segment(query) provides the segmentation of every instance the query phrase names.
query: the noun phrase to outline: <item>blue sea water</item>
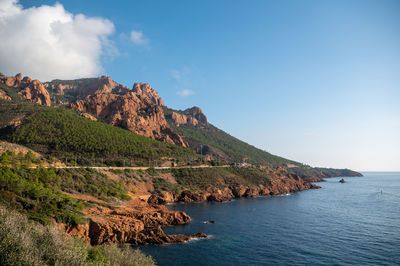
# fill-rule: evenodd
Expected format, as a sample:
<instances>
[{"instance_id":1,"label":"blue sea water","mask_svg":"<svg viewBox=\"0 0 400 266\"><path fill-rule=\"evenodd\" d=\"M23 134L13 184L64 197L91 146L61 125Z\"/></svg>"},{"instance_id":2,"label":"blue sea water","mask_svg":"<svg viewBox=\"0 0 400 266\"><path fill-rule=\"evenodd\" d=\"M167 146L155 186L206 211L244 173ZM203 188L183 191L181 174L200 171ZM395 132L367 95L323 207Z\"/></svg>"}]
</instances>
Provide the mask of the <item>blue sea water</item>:
<instances>
[{"instance_id":1,"label":"blue sea water","mask_svg":"<svg viewBox=\"0 0 400 266\"><path fill-rule=\"evenodd\" d=\"M165 228L168 234L192 234L198 232L204 232L213 236L209 239L193 240L183 244L170 244L162 246L155 245L140 247L142 251L153 256L159 265L400 265L400 173L389 173L367 172L364 177L345 177L346 183L339 183L340 178L331 178L320 184L321 189L304 191L288 195L235 200L231 202L219 203L176 204L168 206L174 210L182 210L189 214L193 219L192 224ZM216 224L203 224L207 220L215 220Z\"/></svg>"}]
</instances>

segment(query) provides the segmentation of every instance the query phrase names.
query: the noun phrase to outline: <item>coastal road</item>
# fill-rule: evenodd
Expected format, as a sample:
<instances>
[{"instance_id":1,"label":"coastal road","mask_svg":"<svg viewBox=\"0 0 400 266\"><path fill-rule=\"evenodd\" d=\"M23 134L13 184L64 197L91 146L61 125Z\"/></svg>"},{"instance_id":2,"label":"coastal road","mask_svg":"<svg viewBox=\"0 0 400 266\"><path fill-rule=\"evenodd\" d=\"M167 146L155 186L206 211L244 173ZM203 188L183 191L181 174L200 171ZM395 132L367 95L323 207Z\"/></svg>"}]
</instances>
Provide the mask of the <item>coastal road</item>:
<instances>
[{"instance_id":1,"label":"coastal road","mask_svg":"<svg viewBox=\"0 0 400 266\"><path fill-rule=\"evenodd\" d=\"M171 169L185 169L192 168L190 169L205 168L227 168L231 166L229 165L214 166L206 165L200 165L196 166L186 166L166 167L124 167L104 166L42 166L42 167L46 168L67 169L73 169L86 168L103 170L107 170L111 169L116 170L123 170L127 169L134 170L147 170L150 168L152 168L156 170ZM33 166L29 168L35 168L40 167L40 166Z\"/></svg>"}]
</instances>

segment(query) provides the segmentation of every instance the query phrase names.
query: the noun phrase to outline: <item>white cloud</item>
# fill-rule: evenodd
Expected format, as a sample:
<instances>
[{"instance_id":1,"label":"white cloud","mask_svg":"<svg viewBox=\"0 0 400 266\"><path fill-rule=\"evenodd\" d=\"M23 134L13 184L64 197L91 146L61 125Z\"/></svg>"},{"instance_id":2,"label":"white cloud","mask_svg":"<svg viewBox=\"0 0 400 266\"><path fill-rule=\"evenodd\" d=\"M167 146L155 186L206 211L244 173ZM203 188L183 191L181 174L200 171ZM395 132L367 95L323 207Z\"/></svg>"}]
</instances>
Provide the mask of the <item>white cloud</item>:
<instances>
[{"instance_id":1,"label":"white cloud","mask_svg":"<svg viewBox=\"0 0 400 266\"><path fill-rule=\"evenodd\" d=\"M43 81L59 78L69 79L99 75L102 71L100 57L112 44L107 37L115 30L112 22L106 19L98 17L87 17L82 14L75 15L66 11L62 5L57 3L53 6L44 5L25 9L15 0L0 0L0 36L4 36L0 42L0 70L7 74L15 74L20 72Z\"/></svg>"},{"instance_id":2,"label":"white cloud","mask_svg":"<svg viewBox=\"0 0 400 266\"><path fill-rule=\"evenodd\" d=\"M177 95L184 97L190 96L190 95L194 94L194 91L193 91L189 89L185 89L177 91Z\"/></svg>"},{"instance_id":3,"label":"white cloud","mask_svg":"<svg viewBox=\"0 0 400 266\"><path fill-rule=\"evenodd\" d=\"M130 34L130 38L132 42L136 45L146 45L148 44L148 40L143 34L141 31L138 31L132 30Z\"/></svg>"}]
</instances>

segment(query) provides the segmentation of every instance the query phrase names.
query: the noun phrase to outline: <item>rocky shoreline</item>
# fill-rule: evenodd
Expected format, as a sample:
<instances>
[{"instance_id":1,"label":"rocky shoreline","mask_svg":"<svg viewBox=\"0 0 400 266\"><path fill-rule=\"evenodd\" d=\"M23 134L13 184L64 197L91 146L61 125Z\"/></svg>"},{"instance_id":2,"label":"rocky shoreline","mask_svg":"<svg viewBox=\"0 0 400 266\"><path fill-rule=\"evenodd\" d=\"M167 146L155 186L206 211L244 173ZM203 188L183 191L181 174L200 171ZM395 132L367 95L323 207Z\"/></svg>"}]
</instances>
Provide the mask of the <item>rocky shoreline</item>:
<instances>
[{"instance_id":1,"label":"rocky shoreline","mask_svg":"<svg viewBox=\"0 0 400 266\"><path fill-rule=\"evenodd\" d=\"M321 187L302 179L295 175L291 175L290 177L280 177L271 181L270 184L266 185L253 186L253 187L241 185L220 189L211 187L203 192L196 192L185 190L176 195L169 192L164 192L157 194L152 194L148 200L148 204L163 204L177 202L181 202L185 203L192 202L220 202L229 201L235 198L248 198L260 196L264 196L286 194L309 189L316 189Z\"/></svg>"},{"instance_id":2,"label":"rocky shoreline","mask_svg":"<svg viewBox=\"0 0 400 266\"><path fill-rule=\"evenodd\" d=\"M315 189L320 187L304 180L295 175L290 175L271 180L269 184L252 187L241 185L222 189L211 187L202 192L196 192L185 190L177 194L166 192L151 195L147 201L141 200L132 201L115 209L99 206L85 209L85 214L89 221L88 223L76 225L60 225L69 235L81 237L87 242L93 245L97 245L107 243L127 243L137 245L174 243L183 243L193 238L207 238L206 233L198 233L191 235L168 235L163 231L162 226L183 225L191 222L191 218L185 213L181 211L172 211L162 204L177 202L220 202L229 201L235 198L241 198L284 194L296 192L309 189Z\"/></svg>"}]
</instances>

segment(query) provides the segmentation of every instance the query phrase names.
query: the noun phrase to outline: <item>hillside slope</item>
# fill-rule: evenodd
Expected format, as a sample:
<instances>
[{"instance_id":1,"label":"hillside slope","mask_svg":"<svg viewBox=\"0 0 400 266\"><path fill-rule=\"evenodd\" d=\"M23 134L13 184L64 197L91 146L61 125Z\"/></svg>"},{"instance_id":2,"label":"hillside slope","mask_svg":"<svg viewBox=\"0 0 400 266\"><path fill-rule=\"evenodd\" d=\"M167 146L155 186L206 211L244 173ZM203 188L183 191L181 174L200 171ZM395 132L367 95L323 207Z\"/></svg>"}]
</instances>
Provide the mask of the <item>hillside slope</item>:
<instances>
[{"instance_id":1,"label":"hillside slope","mask_svg":"<svg viewBox=\"0 0 400 266\"><path fill-rule=\"evenodd\" d=\"M165 112L167 120L171 128L180 135L184 137L184 140L188 143L191 148L195 149L198 153L202 153L207 160L218 161L222 163L241 163L245 162L256 165L275 166L284 166L291 164L300 166L300 163L277 156L271 154L255 147L240 140L217 128L203 119L204 120L197 119L187 110L183 111L179 111L168 108L165 108ZM177 119L178 114L185 117L191 117L196 119L195 124L188 121L182 124L182 120ZM199 116L200 109L199 108L195 115Z\"/></svg>"},{"instance_id":2,"label":"hillside slope","mask_svg":"<svg viewBox=\"0 0 400 266\"><path fill-rule=\"evenodd\" d=\"M151 139L114 126L109 125L103 122L95 121L82 117L78 113L63 107L48 107L27 102L19 98L17 94L13 94L13 88L6 88L10 95L14 95L16 101L0 100L0 139L24 145L36 151L51 157L56 157L63 161L71 162L76 160L77 165L114 165L118 166L127 165L138 166L159 165L173 161L182 164L198 162L198 157L193 150Z\"/></svg>"}]
</instances>

